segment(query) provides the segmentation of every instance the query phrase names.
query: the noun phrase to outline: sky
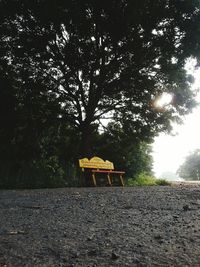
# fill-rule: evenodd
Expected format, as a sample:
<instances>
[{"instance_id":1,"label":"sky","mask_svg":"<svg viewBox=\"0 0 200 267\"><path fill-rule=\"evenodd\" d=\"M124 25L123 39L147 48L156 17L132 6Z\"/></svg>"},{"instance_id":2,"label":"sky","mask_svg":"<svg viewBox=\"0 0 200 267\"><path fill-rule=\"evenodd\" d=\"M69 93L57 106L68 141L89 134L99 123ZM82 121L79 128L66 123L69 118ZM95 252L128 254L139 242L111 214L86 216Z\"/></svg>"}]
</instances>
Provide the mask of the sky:
<instances>
[{"instance_id":1,"label":"sky","mask_svg":"<svg viewBox=\"0 0 200 267\"><path fill-rule=\"evenodd\" d=\"M163 172L171 172L176 173L179 167L184 161L185 157L191 152L200 147L200 105L193 110L193 112L183 118L185 124L179 125L174 125L172 132L176 134L175 136L167 135L163 133L156 137L153 146L153 151L152 155L154 160L154 169L153 167L154 172L157 177L161 177ZM194 69L194 61L191 61L187 64L186 68L189 74L193 74L195 78L195 81L193 85L193 89L200 87L200 69ZM200 94L199 92L196 98L200 104Z\"/></svg>"}]
</instances>

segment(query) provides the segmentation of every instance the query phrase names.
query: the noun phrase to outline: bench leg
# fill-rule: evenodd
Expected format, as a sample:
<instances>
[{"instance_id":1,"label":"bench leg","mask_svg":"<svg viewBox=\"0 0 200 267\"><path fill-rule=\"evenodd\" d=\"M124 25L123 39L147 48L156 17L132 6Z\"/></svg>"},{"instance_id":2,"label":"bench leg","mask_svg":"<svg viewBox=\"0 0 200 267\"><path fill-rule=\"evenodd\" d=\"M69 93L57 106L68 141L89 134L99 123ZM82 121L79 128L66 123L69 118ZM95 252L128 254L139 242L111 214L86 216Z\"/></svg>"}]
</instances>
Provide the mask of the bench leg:
<instances>
[{"instance_id":1,"label":"bench leg","mask_svg":"<svg viewBox=\"0 0 200 267\"><path fill-rule=\"evenodd\" d=\"M93 172L92 177L94 186L97 186L96 182L96 178L94 173Z\"/></svg>"},{"instance_id":2,"label":"bench leg","mask_svg":"<svg viewBox=\"0 0 200 267\"><path fill-rule=\"evenodd\" d=\"M124 186L123 176L121 174L120 177L121 185Z\"/></svg>"},{"instance_id":3,"label":"bench leg","mask_svg":"<svg viewBox=\"0 0 200 267\"><path fill-rule=\"evenodd\" d=\"M108 183L111 187L112 185L110 175L108 173L107 177L108 179Z\"/></svg>"}]
</instances>

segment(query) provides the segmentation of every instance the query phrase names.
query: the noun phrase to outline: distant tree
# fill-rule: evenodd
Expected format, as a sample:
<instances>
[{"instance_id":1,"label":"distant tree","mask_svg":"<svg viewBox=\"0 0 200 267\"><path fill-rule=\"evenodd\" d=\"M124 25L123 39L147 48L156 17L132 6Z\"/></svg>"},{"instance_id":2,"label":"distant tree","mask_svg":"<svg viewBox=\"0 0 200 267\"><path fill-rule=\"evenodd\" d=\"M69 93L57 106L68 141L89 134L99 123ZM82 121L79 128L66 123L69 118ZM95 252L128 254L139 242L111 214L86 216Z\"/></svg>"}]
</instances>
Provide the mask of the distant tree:
<instances>
[{"instance_id":1,"label":"distant tree","mask_svg":"<svg viewBox=\"0 0 200 267\"><path fill-rule=\"evenodd\" d=\"M200 180L200 149L198 149L196 150L186 157L185 162L182 164L178 170L178 174L181 175L179 176L187 180Z\"/></svg>"},{"instance_id":2,"label":"distant tree","mask_svg":"<svg viewBox=\"0 0 200 267\"><path fill-rule=\"evenodd\" d=\"M120 0L99 1L85 0L65 1L29 0L0 1L0 60L4 61L12 69L8 71L7 67L3 66L4 73L8 78L11 72L18 84L19 94L27 97L27 101L32 102L32 97L38 99L39 107L44 107L38 117L42 121L46 114L46 103L50 99L59 105L59 110L50 112L54 118L65 120L72 128L76 127L82 139L82 155L91 156L94 152L93 139L97 123L106 118L119 123L122 130L136 140L148 141L159 132L170 130L172 121L179 120L180 116L188 112L195 105L194 94L190 89L191 80L186 74L184 67L186 60L190 57L196 57L199 61L200 47L200 5L198 0L182 1L175 0L163 1L156 1L142 0L138 1ZM157 110L153 103L164 91L173 94L173 103L164 110ZM31 86L35 85L39 82L41 90L34 89L30 91ZM23 107L20 101L17 106Z\"/></svg>"}]
</instances>

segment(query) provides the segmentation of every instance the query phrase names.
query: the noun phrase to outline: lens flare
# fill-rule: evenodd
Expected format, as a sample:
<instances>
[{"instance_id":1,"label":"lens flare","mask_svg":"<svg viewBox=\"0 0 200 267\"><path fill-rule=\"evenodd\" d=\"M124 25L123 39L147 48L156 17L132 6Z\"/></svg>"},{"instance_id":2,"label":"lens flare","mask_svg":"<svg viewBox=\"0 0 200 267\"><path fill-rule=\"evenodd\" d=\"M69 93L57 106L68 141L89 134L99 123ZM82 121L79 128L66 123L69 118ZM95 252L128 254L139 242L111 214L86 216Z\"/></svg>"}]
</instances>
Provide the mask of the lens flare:
<instances>
[{"instance_id":1,"label":"lens flare","mask_svg":"<svg viewBox=\"0 0 200 267\"><path fill-rule=\"evenodd\" d=\"M163 93L163 94L157 97L154 101L154 106L159 109L161 108L161 109L165 108L171 104L173 99L173 95L169 93Z\"/></svg>"}]
</instances>

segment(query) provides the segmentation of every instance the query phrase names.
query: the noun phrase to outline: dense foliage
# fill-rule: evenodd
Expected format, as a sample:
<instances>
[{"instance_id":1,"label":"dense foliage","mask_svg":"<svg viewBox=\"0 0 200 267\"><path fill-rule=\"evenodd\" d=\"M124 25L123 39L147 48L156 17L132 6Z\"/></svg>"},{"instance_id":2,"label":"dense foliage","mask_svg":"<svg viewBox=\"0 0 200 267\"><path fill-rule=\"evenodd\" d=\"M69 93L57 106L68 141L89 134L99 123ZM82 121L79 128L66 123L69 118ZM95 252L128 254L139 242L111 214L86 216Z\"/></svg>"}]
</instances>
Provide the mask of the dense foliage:
<instances>
[{"instance_id":1,"label":"dense foliage","mask_svg":"<svg viewBox=\"0 0 200 267\"><path fill-rule=\"evenodd\" d=\"M183 178L186 180L200 180L200 149L198 149L188 155L185 160L185 161L180 167L178 170L178 174Z\"/></svg>"},{"instance_id":2,"label":"dense foliage","mask_svg":"<svg viewBox=\"0 0 200 267\"><path fill-rule=\"evenodd\" d=\"M100 135L96 136L95 140L96 140L94 148L95 154L107 159L113 161L118 168L126 171L126 176L133 177L137 175L141 172L151 173L152 169L153 160L151 154L151 146L144 142L139 142L131 137L132 136L125 135L123 131L118 125L119 124L111 123L106 128L105 132Z\"/></svg>"},{"instance_id":3,"label":"dense foliage","mask_svg":"<svg viewBox=\"0 0 200 267\"><path fill-rule=\"evenodd\" d=\"M23 187L22 176L27 182L28 186L33 187L50 186L70 184L77 176L76 165L78 157L98 155L114 161L116 166L124 169L132 176L141 171L150 171L152 159L149 155L149 144L155 135L162 131L170 131L172 121L179 121L181 116L191 110L195 106L194 93L189 89L192 81L183 68L188 57L196 57L198 63L200 50L199 33L200 23L199 0L185 1L175 0L162 1L158 0L154 1L144 0L137 1L121 0L98 1L86 0L63 1L31 0L5 0L0 2L0 124L0 165L1 185L8 183L10 187L15 183ZM173 102L164 109L157 109L153 102L164 92L169 93L173 96ZM110 125L100 134L99 130L105 129L105 123L101 126L103 119L110 120Z\"/></svg>"}]
</instances>

